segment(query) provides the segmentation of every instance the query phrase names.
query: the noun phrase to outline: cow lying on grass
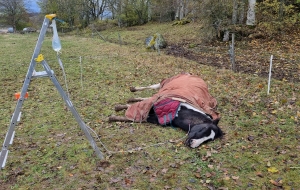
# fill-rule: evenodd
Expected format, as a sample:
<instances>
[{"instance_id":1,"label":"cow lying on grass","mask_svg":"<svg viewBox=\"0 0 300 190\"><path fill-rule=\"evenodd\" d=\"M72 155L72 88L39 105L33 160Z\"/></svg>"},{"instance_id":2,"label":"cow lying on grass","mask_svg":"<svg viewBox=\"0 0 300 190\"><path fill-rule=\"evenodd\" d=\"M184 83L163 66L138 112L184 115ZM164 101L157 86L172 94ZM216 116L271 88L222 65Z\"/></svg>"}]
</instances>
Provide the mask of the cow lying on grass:
<instances>
[{"instance_id":1,"label":"cow lying on grass","mask_svg":"<svg viewBox=\"0 0 300 190\"><path fill-rule=\"evenodd\" d=\"M131 91L133 92L146 89L159 89L159 91L150 98L134 98L129 100L129 103L136 102L132 104L122 105L118 105L114 108L117 112L126 108L125 116L127 117L115 116L109 117L109 121L122 121L145 122L167 126L171 126L180 128L183 130L188 132L188 136L186 140L186 145L192 148L196 148L203 143L222 136L224 134L218 126L218 123L220 119L219 114L216 110L217 103L216 99L209 94L207 84L199 77L188 74L180 74L164 80L160 83L146 87L131 87Z\"/></svg>"}]
</instances>

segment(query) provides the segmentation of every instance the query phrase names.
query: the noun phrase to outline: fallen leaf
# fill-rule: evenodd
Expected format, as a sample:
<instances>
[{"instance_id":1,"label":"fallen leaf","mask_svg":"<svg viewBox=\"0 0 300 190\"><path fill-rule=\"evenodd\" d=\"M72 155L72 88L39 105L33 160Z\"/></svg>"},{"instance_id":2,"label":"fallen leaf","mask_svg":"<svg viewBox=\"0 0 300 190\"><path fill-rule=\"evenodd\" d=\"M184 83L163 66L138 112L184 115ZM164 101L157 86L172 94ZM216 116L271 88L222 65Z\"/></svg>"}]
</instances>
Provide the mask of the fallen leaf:
<instances>
[{"instance_id":1,"label":"fallen leaf","mask_svg":"<svg viewBox=\"0 0 300 190\"><path fill-rule=\"evenodd\" d=\"M282 184L274 180L270 180L270 183L276 186L281 187L282 185Z\"/></svg>"},{"instance_id":2,"label":"fallen leaf","mask_svg":"<svg viewBox=\"0 0 300 190\"><path fill-rule=\"evenodd\" d=\"M256 175L259 177L263 178L264 177L262 173L261 172L257 172Z\"/></svg>"},{"instance_id":3,"label":"fallen leaf","mask_svg":"<svg viewBox=\"0 0 300 190\"><path fill-rule=\"evenodd\" d=\"M232 179L236 180L239 179L239 176L232 176Z\"/></svg>"},{"instance_id":4,"label":"fallen leaf","mask_svg":"<svg viewBox=\"0 0 300 190\"><path fill-rule=\"evenodd\" d=\"M212 174L208 172L205 174L207 178L209 178L213 175Z\"/></svg>"},{"instance_id":5,"label":"fallen leaf","mask_svg":"<svg viewBox=\"0 0 300 190\"><path fill-rule=\"evenodd\" d=\"M110 181L110 183L116 183L121 181L121 178L111 178Z\"/></svg>"},{"instance_id":6,"label":"fallen leaf","mask_svg":"<svg viewBox=\"0 0 300 190\"><path fill-rule=\"evenodd\" d=\"M254 136L250 136L252 135L248 136L248 140L251 141L255 140L254 139Z\"/></svg>"},{"instance_id":7,"label":"fallen leaf","mask_svg":"<svg viewBox=\"0 0 300 190\"><path fill-rule=\"evenodd\" d=\"M155 178L153 176L151 179L150 177L150 182L154 182L155 180Z\"/></svg>"},{"instance_id":8,"label":"fallen leaf","mask_svg":"<svg viewBox=\"0 0 300 190\"><path fill-rule=\"evenodd\" d=\"M276 114L277 112L277 110L275 110L271 111L272 114Z\"/></svg>"},{"instance_id":9,"label":"fallen leaf","mask_svg":"<svg viewBox=\"0 0 300 190\"><path fill-rule=\"evenodd\" d=\"M177 164L176 163L172 163L168 165L173 168L177 168Z\"/></svg>"},{"instance_id":10,"label":"fallen leaf","mask_svg":"<svg viewBox=\"0 0 300 190\"><path fill-rule=\"evenodd\" d=\"M274 167L270 167L269 169L268 167L268 172L273 173L277 173L278 171L278 169Z\"/></svg>"},{"instance_id":11,"label":"fallen leaf","mask_svg":"<svg viewBox=\"0 0 300 190\"><path fill-rule=\"evenodd\" d=\"M211 152L209 151L207 151L207 153L206 157L211 157Z\"/></svg>"},{"instance_id":12,"label":"fallen leaf","mask_svg":"<svg viewBox=\"0 0 300 190\"><path fill-rule=\"evenodd\" d=\"M168 170L169 169L166 168L162 169L161 173L162 172L164 174L166 174Z\"/></svg>"},{"instance_id":13,"label":"fallen leaf","mask_svg":"<svg viewBox=\"0 0 300 190\"><path fill-rule=\"evenodd\" d=\"M124 179L126 186L129 186L134 182L130 179L126 178Z\"/></svg>"},{"instance_id":14,"label":"fallen leaf","mask_svg":"<svg viewBox=\"0 0 300 190\"><path fill-rule=\"evenodd\" d=\"M199 173L203 170L200 168L199 168L195 171L198 173Z\"/></svg>"}]
</instances>

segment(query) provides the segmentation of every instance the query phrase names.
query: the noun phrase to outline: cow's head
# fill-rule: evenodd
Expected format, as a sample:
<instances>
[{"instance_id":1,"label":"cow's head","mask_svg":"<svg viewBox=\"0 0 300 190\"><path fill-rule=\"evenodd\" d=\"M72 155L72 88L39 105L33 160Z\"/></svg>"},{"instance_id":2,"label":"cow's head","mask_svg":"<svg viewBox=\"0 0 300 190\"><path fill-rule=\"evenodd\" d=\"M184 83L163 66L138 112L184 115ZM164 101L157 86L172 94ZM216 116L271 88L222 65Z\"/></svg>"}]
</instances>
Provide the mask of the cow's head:
<instances>
[{"instance_id":1,"label":"cow's head","mask_svg":"<svg viewBox=\"0 0 300 190\"><path fill-rule=\"evenodd\" d=\"M217 119L210 122L206 122L201 124L194 125L190 130L188 137L186 140L186 145L192 148L196 148L197 147L203 143L214 139L222 136L224 134L218 126L219 119Z\"/></svg>"}]
</instances>

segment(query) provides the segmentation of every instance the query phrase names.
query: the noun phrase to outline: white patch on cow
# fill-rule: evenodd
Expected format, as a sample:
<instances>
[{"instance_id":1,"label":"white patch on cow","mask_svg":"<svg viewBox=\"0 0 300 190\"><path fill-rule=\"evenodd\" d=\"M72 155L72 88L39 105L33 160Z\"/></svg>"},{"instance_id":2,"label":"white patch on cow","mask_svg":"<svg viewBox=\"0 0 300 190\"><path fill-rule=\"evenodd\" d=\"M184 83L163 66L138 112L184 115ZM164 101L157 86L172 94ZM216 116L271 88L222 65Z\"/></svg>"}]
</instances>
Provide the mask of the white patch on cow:
<instances>
[{"instance_id":1,"label":"white patch on cow","mask_svg":"<svg viewBox=\"0 0 300 190\"><path fill-rule=\"evenodd\" d=\"M211 129L211 133L208 137L204 137L199 139L191 139L190 147L192 148L196 148L197 147L204 142L210 139L211 139L213 140L215 136L215 132L212 130Z\"/></svg>"},{"instance_id":2,"label":"white patch on cow","mask_svg":"<svg viewBox=\"0 0 300 190\"><path fill-rule=\"evenodd\" d=\"M160 89L161 86L159 82L158 84L151 85L146 87L135 87L135 90L140 91L147 89L154 89L152 90Z\"/></svg>"},{"instance_id":3,"label":"white patch on cow","mask_svg":"<svg viewBox=\"0 0 300 190\"><path fill-rule=\"evenodd\" d=\"M177 118L178 114L179 110L180 112L180 107L183 106L187 108L188 109L194 110L195 111L201 113L206 116L206 114L200 110L199 110L192 106L186 103L181 102L180 106L176 115Z\"/></svg>"},{"instance_id":4,"label":"white patch on cow","mask_svg":"<svg viewBox=\"0 0 300 190\"><path fill-rule=\"evenodd\" d=\"M158 84L156 84L149 86L149 88L153 89L156 90L154 89L159 89L161 86L159 82Z\"/></svg>"}]
</instances>

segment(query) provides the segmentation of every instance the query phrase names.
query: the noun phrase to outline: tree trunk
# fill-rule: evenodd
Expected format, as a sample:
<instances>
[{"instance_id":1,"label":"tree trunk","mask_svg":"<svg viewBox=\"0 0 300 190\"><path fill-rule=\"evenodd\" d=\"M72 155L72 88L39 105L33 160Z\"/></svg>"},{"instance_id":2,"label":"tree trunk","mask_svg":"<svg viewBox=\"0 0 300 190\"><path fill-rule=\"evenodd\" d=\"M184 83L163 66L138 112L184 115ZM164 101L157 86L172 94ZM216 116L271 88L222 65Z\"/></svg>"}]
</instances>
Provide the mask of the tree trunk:
<instances>
[{"instance_id":1,"label":"tree trunk","mask_svg":"<svg viewBox=\"0 0 300 190\"><path fill-rule=\"evenodd\" d=\"M255 25L255 10L256 0L248 0L249 4L247 15L247 19L246 24L249 25Z\"/></svg>"},{"instance_id":2,"label":"tree trunk","mask_svg":"<svg viewBox=\"0 0 300 190\"><path fill-rule=\"evenodd\" d=\"M180 15L179 19L182 20L184 16L184 7L183 0L180 0Z\"/></svg>"},{"instance_id":3,"label":"tree trunk","mask_svg":"<svg viewBox=\"0 0 300 190\"><path fill-rule=\"evenodd\" d=\"M151 1L149 0L147 2L147 10L148 18L148 22L151 21L152 17L152 12Z\"/></svg>"},{"instance_id":4,"label":"tree trunk","mask_svg":"<svg viewBox=\"0 0 300 190\"><path fill-rule=\"evenodd\" d=\"M177 6L176 17L175 15L176 20L181 20L182 19L184 14L183 11L184 11L183 0L177 0Z\"/></svg>"},{"instance_id":5,"label":"tree trunk","mask_svg":"<svg viewBox=\"0 0 300 190\"><path fill-rule=\"evenodd\" d=\"M279 11L278 18L281 22L283 20L284 14L284 9L285 1L284 0L280 0Z\"/></svg>"},{"instance_id":6,"label":"tree trunk","mask_svg":"<svg viewBox=\"0 0 300 190\"><path fill-rule=\"evenodd\" d=\"M239 12L239 17L238 22L239 24L243 24L244 22L244 13L245 9L244 6L245 6L244 2L242 2L240 3Z\"/></svg>"},{"instance_id":7,"label":"tree trunk","mask_svg":"<svg viewBox=\"0 0 300 190\"><path fill-rule=\"evenodd\" d=\"M237 0L235 0L233 1L233 5L232 20L232 24L236 24L237 20L238 5Z\"/></svg>"}]
</instances>

